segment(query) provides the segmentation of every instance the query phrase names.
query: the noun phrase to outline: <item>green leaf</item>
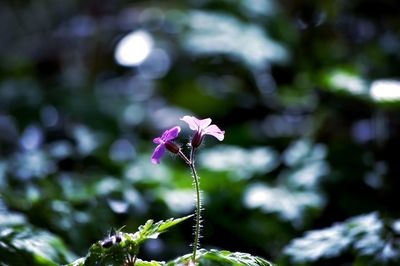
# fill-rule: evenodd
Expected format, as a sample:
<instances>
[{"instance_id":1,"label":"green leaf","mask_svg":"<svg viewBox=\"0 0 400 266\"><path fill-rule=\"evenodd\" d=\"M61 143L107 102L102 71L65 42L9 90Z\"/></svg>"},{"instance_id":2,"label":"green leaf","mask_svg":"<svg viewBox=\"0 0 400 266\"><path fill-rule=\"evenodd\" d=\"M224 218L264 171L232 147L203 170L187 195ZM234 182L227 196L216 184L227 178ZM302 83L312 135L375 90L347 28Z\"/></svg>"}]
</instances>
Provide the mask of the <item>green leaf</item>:
<instances>
[{"instance_id":1,"label":"green leaf","mask_svg":"<svg viewBox=\"0 0 400 266\"><path fill-rule=\"evenodd\" d=\"M80 258L71 263L66 266L84 266L85 260L85 258Z\"/></svg>"},{"instance_id":2,"label":"green leaf","mask_svg":"<svg viewBox=\"0 0 400 266\"><path fill-rule=\"evenodd\" d=\"M197 257L198 266L234 266L273 266L273 264L262 258L246 253L234 252L226 251L212 250L208 251L204 249L198 251L199 256ZM172 261L167 263L167 266L181 265L189 262L192 254L187 254Z\"/></svg>"},{"instance_id":3,"label":"green leaf","mask_svg":"<svg viewBox=\"0 0 400 266\"><path fill-rule=\"evenodd\" d=\"M37 229L31 226L24 224L26 220L24 216L4 210L0 211L0 254L1 262L5 265L56 265L69 261L73 256L67 249L61 239L54 235L46 231Z\"/></svg>"},{"instance_id":4,"label":"green leaf","mask_svg":"<svg viewBox=\"0 0 400 266\"><path fill-rule=\"evenodd\" d=\"M156 266L165 265L165 262L153 261L155 260L149 261L142 261L144 260L137 259L135 263L135 266Z\"/></svg>"},{"instance_id":5,"label":"green leaf","mask_svg":"<svg viewBox=\"0 0 400 266\"><path fill-rule=\"evenodd\" d=\"M150 239L154 239L158 237L159 234L164 232L171 227L184 221L192 217L194 215L191 215L177 219L171 218L165 221L160 221L156 223L153 222L153 220L149 220L143 225L139 227L139 231L134 234L134 238L136 239L136 243L139 244L146 240Z\"/></svg>"}]
</instances>

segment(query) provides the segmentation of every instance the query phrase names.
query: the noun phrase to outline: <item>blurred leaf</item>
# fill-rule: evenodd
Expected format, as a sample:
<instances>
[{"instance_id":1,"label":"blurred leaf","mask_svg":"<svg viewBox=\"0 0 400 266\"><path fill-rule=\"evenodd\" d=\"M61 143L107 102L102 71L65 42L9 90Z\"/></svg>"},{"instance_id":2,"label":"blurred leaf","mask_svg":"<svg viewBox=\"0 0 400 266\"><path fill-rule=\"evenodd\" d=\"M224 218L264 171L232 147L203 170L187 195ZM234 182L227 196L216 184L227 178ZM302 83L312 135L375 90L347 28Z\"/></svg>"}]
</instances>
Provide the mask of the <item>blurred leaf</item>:
<instances>
[{"instance_id":1,"label":"blurred leaf","mask_svg":"<svg viewBox=\"0 0 400 266\"><path fill-rule=\"evenodd\" d=\"M26 224L25 218L21 215L4 211L0 211L0 254L1 262L7 265L57 265L68 262L73 256L67 249L61 239L50 233L45 231L33 228Z\"/></svg>"},{"instance_id":2,"label":"blurred leaf","mask_svg":"<svg viewBox=\"0 0 400 266\"><path fill-rule=\"evenodd\" d=\"M258 147L250 149L245 149L237 146L219 145L217 147L206 150L201 153L199 157L200 163L203 167L213 171L227 171L233 179L247 179L257 174L264 174L273 170L277 167L279 160L277 152L268 147Z\"/></svg>"},{"instance_id":3,"label":"blurred leaf","mask_svg":"<svg viewBox=\"0 0 400 266\"><path fill-rule=\"evenodd\" d=\"M368 95L368 85L366 81L358 74L351 70L338 68L330 72L325 73L324 82L328 89L336 92L340 92L351 95L358 96L364 96L364 97Z\"/></svg>"},{"instance_id":4,"label":"blurred leaf","mask_svg":"<svg viewBox=\"0 0 400 266\"><path fill-rule=\"evenodd\" d=\"M286 165L291 166L296 166L306 164L315 161L321 160L325 158L327 153L327 147L323 144L315 144L309 139L302 139L294 141L284 152L283 155L283 160Z\"/></svg>"},{"instance_id":5,"label":"blurred leaf","mask_svg":"<svg viewBox=\"0 0 400 266\"><path fill-rule=\"evenodd\" d=\"M291 221L296 227L300 227L303 225L303 221L308 209L319 209L323 207L326 199L315 191L298 191L290 190L283 186L272 187L262 183L253 183L247 187L244 193L243 200L245 206L251 209L259 208L263 213L277 213L282 220Z\"/></svg>"},{"instance_id":6,"label":"blurred leaf","mask_svg":"<svg viewBox=\"0 0 400 266\"><path fill-rule=\"evenodd\" d=\"M392 228L385 229L383 220L382 220L376 212L351 218L342 223L338 223L325 229L308 231L303 237L294 240L284 249L284 253L295 263L307 263L340 256L346 251L351 250L355 253L356 258L362 258L367 257L369 260L377 265L385 265L390 262L395 262L400 263L400 244L397 238L393 234L395 223L390 225Z\"/></svg>"},{"instance_id":7,"label":"blurred leaf","mask_svg":"<svg viewBox=\"0 0 400 266\"><path fill-rule=\"evenodd\" d=\"M184 43L188 51L194 54L207 55L226 54L239 59L251 67L260 68L271 62L283 62L287 60L289 56L287 51L283 45L273 40L266 34L262 28L254 24L248 24L241 22L234 17L224 13L195 11L189 14L188 19L188 24L191 30L188 34Z\"/></svg>"}]
</instances>

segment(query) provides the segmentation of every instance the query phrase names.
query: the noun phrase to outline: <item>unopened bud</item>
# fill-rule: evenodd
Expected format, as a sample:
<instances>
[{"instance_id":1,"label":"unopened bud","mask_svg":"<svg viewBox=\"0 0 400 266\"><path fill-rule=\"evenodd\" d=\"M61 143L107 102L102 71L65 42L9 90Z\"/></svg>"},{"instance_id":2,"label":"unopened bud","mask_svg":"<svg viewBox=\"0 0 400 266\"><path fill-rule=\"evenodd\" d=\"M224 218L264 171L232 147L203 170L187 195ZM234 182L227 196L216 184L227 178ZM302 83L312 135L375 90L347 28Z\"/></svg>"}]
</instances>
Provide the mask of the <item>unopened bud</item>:
<instances>
[{"instance_id":1,"label":"unopened bud","mask_svg":"<svg viewBox=\"0 0 400 266\"><path fill-rule=\"evenodd\" d=\"M180 149L181 148L177 145L169 141L168 140L165 144L166 149L171 152L175 154L179 153Z\"/></svg>"},{"instance_id":2,"label":"unopened bud","mask_svg":"<svg viewBox=\"0 0 400 266\"><path fill-rule=\"evenodd\" d=\"M204 136L205 135L202 135L198 130L193 137L191 141L191 146L194 148L196 148L200 146L203 140Z\"/></svg>"}]
</instances>

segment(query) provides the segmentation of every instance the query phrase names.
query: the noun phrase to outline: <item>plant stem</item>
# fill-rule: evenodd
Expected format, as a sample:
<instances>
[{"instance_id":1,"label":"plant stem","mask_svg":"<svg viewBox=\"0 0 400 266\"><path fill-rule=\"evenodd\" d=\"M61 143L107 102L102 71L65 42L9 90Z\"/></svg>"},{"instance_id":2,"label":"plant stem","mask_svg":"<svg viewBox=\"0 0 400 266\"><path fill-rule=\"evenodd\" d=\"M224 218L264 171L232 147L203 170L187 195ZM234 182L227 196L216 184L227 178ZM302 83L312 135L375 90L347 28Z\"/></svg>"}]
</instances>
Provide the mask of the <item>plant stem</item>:
<instances>
[{"instance_id":1,"label":"plant stem","mask_svg":"<svg viewBox=\"0 0 400 266\"><path fill-rule=\"evenodd\" d=\"M193 164L192 163L191 160L188 159L184 153L180 150L178 153L179 156L189 165Z\"/></svg>"},{"instance_id":2,"label":"plant stem","mask_svg":"<svg viewBox=\"0 0 400 266\"><path fill-rule=\"evenodd\" d=\"M190 156L190 163L189 165L191 169L193 176L194 180L194 184L196 192L196 216L195 233L195 237L193 245L193 249L192 260L194 261L196 258L196 252L199 245L200 230L201 208L200 186L199 177L197 174L195 167L195 150L196 149L192 148Z\"/></svg>"}]
</instances>

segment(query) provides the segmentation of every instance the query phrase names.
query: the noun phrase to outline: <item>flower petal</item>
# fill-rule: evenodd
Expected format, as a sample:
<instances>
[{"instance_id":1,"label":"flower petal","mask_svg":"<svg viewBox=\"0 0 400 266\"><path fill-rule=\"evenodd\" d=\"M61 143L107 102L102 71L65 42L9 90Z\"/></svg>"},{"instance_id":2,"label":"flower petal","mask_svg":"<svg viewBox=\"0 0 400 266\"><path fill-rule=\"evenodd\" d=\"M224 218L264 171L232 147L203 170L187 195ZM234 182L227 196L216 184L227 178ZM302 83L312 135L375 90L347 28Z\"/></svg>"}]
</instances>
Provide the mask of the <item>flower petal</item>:
<instances>
[{"instance_id":1,"label":"flower petal","mask_svg":"<svg viewBox=\"0 0 400 266\"><path fill-rule=\"evenodd\" d=\"M213 136L219 140L220 141L222 141L224 139L224 135L225 131L223 131L217 126L213 124L209 126L205 129L204 134L207 134Z\"/></svg>"},{"instance_id":2,"label":"flower petal","mask_svg":"<svg viewBox=\"0 0 400 266\"><path fill-rule=\"evenodd\" d=\"M161 138L164 142L169 141L175 139L179 134L181 130L182 129L178 126L176 126L172 128L164 132L164 133Z\"/></svg>"},{"instance_id":3,"label":"flower petal","mask_svg":"<svg viewBox=\"0 0 400 266\"><path fill-rule=\"evenodd\" d=\"M154 164L159 164L160 162L160 158L164 155L165 149L165 145L161 144L157 146L154 151L151 157L151 162Z\"/></svg>"},{"instance_id":4,"label":"flower petal","mask_svg":"<svg viewBox=\"0 0 400 266\"><path fill-rule=\"evenodd\" d=\"M205 129L211 124L212 120L210 118L206 118L206 119L199 120L199 125L200 129Z\"/></svg>"},{"instance_id":5,"label":"flower petal","mask_svg":"<svg viewBox=\"0 0 400 266\"><path fill-rule=\"evenodd\" d=\"M153 139L153 143L158 144L162 144L163 142L161 138L158 137Z\"/></svg>"},{"instance_id":6,"label":"flower petal","mask_svg":"<svg viewBox=\"0 0 400 266\"><path fill-rule=\"evenodd\" d=\"M185 122L189 125L190 129L195 130L195 131L199 130L200 126L200 120L192 116L185 116L179 119Z\"/></svg>"}]
</instances>

